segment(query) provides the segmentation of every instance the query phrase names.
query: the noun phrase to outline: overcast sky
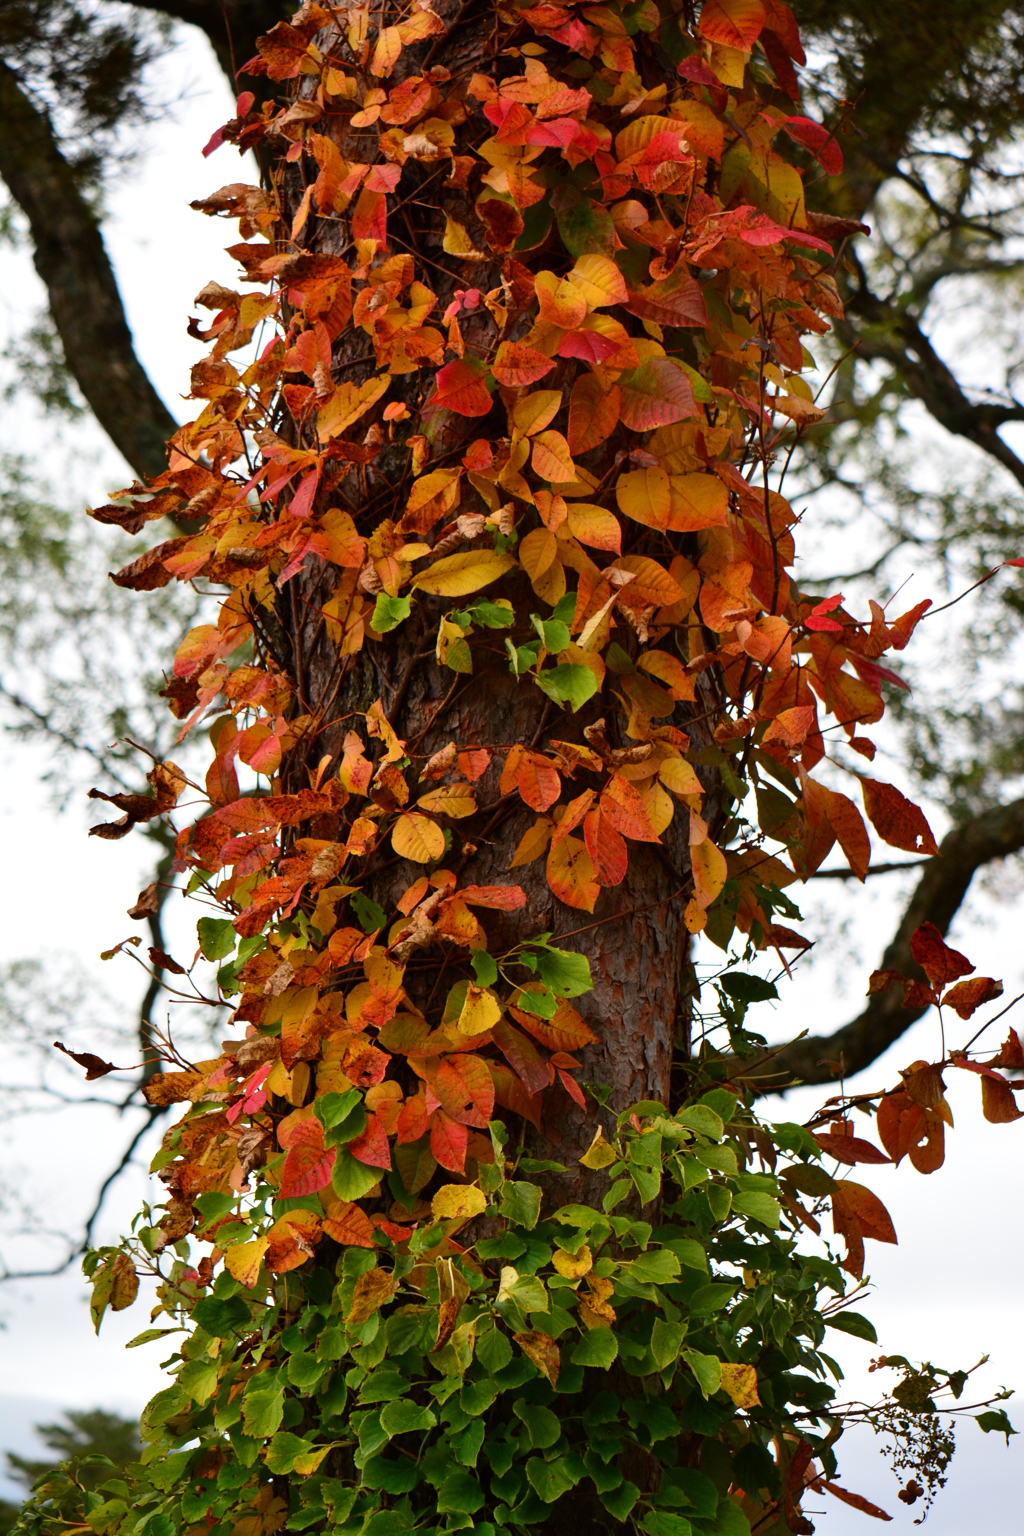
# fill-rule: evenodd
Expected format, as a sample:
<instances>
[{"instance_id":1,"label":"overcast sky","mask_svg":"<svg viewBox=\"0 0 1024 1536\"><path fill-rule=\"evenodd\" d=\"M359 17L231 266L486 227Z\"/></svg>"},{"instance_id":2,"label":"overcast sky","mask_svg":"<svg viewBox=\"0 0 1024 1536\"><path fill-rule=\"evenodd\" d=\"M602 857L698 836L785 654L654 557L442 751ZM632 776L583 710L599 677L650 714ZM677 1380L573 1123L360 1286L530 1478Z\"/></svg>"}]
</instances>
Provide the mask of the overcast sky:
<instances>
[{"instance_id":1,"label":"overcast sky","mask_svg":"<svg viewBox=\"0 0 1024 1536\"><path fill-rule=\"evenodd\" d=\"M925 1179L906 1166L857 1172L887 1203L900 1236L898 1249L868 1243L868 1267L878 1290L862 1308L877 1322L881 1349L966 1368L987 1352L993 1363L977 1376L988 1388L1024 1382L1021 1275L1024 1252L1019 1193L1024 1172L1024 1130L983 1122L976 1081L950 1073L955 1125L943 1171ZM105 231L140 356L170 409L184 419L188 369L201 350L184 332L192 299L209 278L232 285L236 269L221 249L233 239L230 227L189 211L188 202L243 174L230 147L204 162L198 151L232 106L206 43L183 28L159 71L158 94L179 100L170 120L140 133L141 165L113 189ZM102 965L97 954L132 930L124 914L140 885L146 852L133 838L115 844L87 839L84 801L58 817L38 779L45 762L39 751L0 743L5 788L0 819L8 867L15 870L0 932L0 961L47 953L36 914L47 909L47 942L76 957L96 983L129 1013L138 991L127 966ZM63 1406L107 1406L135 1412L161 1384L159 1344L125 1352L123 1343L147 1324L143 1308L107 1318L99 1341L92 1334L79 1275L7 1286L0 1296L0 1312L6 1321L0 1446L29 1449L29 1425ZM759 1011L761 1026L773 1039L836 1027L859 1012L867 978L893 928L903 887L883 879L864 892L836 882L806 926L819 940L819 958L782 989L782 1003ZM966 1424L947 1491L927 1523L934 1536L1017 1536L1024 1459L1017 1448ZM120 1126L73 1110L17 1138L14 1168L58 1210L82 1209L124 1132ZM974 894L959 917L953 937L983 972L1003 977L1009 997L1024 989L1024 950L1019 941L1021 907L996 897ZM44 461L63 503L74 508L98 501L130 477L92 423L64 435L64 447ZM889 1509L896 1530L912 1530L915 1513L895 1500L896 1485L867 1430L843 1442L843 1482ZM42 300L28 256L1 252L0 327L16 332ZM914 1057L934 1054L933 1026L924 1021L852 1087L888 1085ZM833 1333L832 1348L850 1374L851 1396L875 1391L880 1378L866 1376L867 1360L879 1351ZM112 1238L146 1192L141 1169L120 1183L100 1236ZM2 410L4 449L31 452L44 441L28 410ZM865 1530L865 1517L823 1497L819 1529L840 1536ZM774 1118L803 1119L821 1098L804 1090L771 1110ZM914 647L942 643L938 624L918 632Z\"/></svg>"}]
</instances>

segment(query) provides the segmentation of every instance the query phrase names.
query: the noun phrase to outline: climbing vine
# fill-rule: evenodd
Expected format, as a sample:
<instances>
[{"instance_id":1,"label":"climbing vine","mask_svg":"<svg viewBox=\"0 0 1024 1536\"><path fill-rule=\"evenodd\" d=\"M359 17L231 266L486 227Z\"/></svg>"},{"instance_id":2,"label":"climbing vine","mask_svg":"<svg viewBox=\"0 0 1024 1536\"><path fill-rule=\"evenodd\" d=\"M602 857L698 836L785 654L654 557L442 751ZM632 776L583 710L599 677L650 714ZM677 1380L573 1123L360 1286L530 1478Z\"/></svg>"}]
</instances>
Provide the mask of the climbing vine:
<instances>
[{"instance_id":1,"label":"climbing vine","mask_svg":"<svg viewBox=\"0 0 1024 1536\"><path fill-rule=\"evenodd\" d=\"M244 291L205 287L189 331L211 349L191 374L201 413L172 437L167 471L92 513L132 533L170 516L180 527L113 577L136 592L187 581L220 604L179 646L164 693L185 737L203 727L213 751L202 785L170 761L150 769L151 795L103 794L123 815L92 830L113 839L158 816L176 828L176 872L202 907L194 962L155 956L190 999L231 1010L230 1035L209 1061L185 1061L166 1032L144 1094L152 1107L183 1106L153 1164L168 1193L120 1245L88 1255L95 1321L134 1302L141 1273L157 1281L154 1323L134 1343L166 1338L174 1381L145 1409L143 1462L95 1495L59 1478L41 1488L25 1527L147 1535L560 1529L641 1531L649 1536L813 1530L800 1506L808 1487L882 1514L835 1482L837 1436L857 1416L889 1425L918 1494L913 1414L933 1422L941 1387L957 1407L968 1375L908 1364L887 1410L838 1404L827 1327L873 1340L872 1325L847 1305L862 1283L865 1240L896 1241L889 1215L870 1189L825 1167L894 1161L937 1169L948 1124L941 1071L976 1071L989 1120L1019 1119L1007 1070L1024 1066L1016 1034L985 1064L957 1048L909 1068L894 1091L833 1100L805 1126L766 1123L754 1110L763 1047L745 1012L776 989L741 967L756 953L806 948L787 888L816 871L835 845L863 879L872 840L929 856L937 847L922 811L869 770L891 668L930 606L853 616L841 595L806 599L792 578L798 515L783 493L794 446L823 419L812 346L842 311L834 273L856 224L808 210L814 179L843 171L838 132L799 113L797 27L782 0L519 6L305 5L244 66L278 85L258 111L251 91L209 143L258 151L262 185L228 184L194 206L238 222ZM966 1019L1001 991L929 928L918 931L910 994ZM644 981L611 982L648 943L692 978L678 1013L624 1031ZM699 1046L691 1027L702 1003L686 947L698 933L727 954ZM853 1132L853 1111L874 1115L883 1150ZM978 1403L982 1428L1013 1432L1002 1410ZM846 1254L817 1241L826 1208ZM612 1058L640 1061L626 1092Z\"/></svg>"}]
</instances>

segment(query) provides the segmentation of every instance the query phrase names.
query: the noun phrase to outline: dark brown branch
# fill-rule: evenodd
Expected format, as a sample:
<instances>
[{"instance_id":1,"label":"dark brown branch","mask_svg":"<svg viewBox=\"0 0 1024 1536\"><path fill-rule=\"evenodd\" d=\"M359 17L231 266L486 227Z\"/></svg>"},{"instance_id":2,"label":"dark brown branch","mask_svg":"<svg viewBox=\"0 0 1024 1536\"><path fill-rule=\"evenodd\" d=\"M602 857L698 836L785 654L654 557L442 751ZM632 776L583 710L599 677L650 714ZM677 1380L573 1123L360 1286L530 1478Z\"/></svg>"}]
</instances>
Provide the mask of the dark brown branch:
<instances>
[{"instance_id":1,"label":"dark brown branch","mask_svg":"<svg viewBox=\"0 0 1024 1536\"><path fill-rule=\"evenodd\" d=\"M926 865L895 935L882 957L880 967L923 979L923 974L911 955L910 937L921 924L929 922L946 934L979 867L1024 848L1024 798L986 812L946 835L936 857ZM809 1036L772 1052L770 1063L763 1057L764 1077L756 1062L743 1068L743 1075L756 1079L765 1093L799 1082L823 1084L854 1075L879 1058L927 1009L902 1007L902 988L894 987L872 997L858 1017L829 1036Z\"/></svg>"},{"instance_id":2,"label":"dark brown branch","mask_svg":"<svg viewBox=\"0 0 1024 1536\"><path fill-rule=\"evenodd\" d=\"M22 89L15 71L0 59L0 175L29 222L36 268L47 289L51 310L69 368L99 422L136 474L157 475L166 467L164 444L177 427L137 358L116 283L95 216L77 186L74 174L61 152L47 115L38 109Z\"/></svg>"}]
</instances>

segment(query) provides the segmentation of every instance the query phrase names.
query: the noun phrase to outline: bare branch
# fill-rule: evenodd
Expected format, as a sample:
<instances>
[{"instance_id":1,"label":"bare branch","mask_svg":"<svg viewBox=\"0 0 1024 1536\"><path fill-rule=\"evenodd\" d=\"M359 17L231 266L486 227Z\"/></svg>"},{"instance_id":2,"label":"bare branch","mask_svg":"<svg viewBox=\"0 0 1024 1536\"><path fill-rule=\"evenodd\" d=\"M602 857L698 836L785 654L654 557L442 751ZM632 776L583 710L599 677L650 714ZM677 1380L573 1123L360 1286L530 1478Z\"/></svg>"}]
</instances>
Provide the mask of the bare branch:
<instances>
[{"instance_id":1,"label":"bare branch","mask_svg":"<svg viewBox=\"0 0 1024 1536\"><path fill-rule=\"evenodd\" d=\"M51 311L62 343L67 364L102 427L131 466L140 475L157 475L166 467L164 443L176 429L175 420L160 399L136 355L116 283L96 219L77 186L74 174L61 152L47 115L38 109L20 85L16 72L0 59L0 175L29 221L36 269L47 288Z\"/></svg>"}]
</instances>

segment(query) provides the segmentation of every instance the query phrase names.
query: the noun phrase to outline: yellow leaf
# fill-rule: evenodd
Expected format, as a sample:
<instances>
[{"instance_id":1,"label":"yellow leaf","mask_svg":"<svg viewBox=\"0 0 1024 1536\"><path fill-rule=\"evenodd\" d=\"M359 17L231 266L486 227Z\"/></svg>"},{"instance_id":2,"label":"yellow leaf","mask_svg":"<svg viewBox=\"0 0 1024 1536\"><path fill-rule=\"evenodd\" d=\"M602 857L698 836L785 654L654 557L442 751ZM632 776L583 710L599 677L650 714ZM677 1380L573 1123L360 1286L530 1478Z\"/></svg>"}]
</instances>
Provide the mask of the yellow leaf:
<instances>
[{"instance_id":1,"label":"yellow leaf","mask_svg":"<svg viewBox=\"0 0 1024 1536\"><path fill-rule=\"evenodd\" d=\"M475 1036L486 1032L497 1022L503 1010L496 997L490 991L471 982L467 988L466 998L456 1023L457 1031L468 1036Z\"/></svg>"},{"instance_id":2,"label":"yellow leaf","mask_svg":"<svg viewBox=\"0 0 1024 1536\"><path fill-rule=\"evenodd\" d=\"M481 1214L486 1209L487 1199L482 1190L473 1185L446 1184L440 1187L432 1199L431 1208L433 1216L438 1220L456 1218L471 1218Z\"/></svg>"},{"instance_id":3,"label":"yellow leaf","mask_svg":"<svg viewBox=\"0 0 1024 1536\"><path fill-rule=\"evenodd\" d=\"M695 899L702 910L708 908L721 892L727 875L727 866L725 856L709 838L690 847L691 866L693 874Z\"/></svg>"},{"instance_id":4,"label":"yellow leaf","mask_svg":"<svg viewBox=\"0 0 1024 1536\"><path fill-rule=\"evenodd\" d=\"M548 430L534 438L531 459L533 469L541 478L551 483L564 483L574 481L577 472L565 437L560 432Z\"/></svg>"},{"instance_id":5,"label":"yellow leaf","mask_svg":"<svg viewBox=\"0 0 1024 1536\"><path fill-rule=\"evenodd\" d=\"M540 431L548 425L564 402L562 392L553 390L539 390L525 397L517 402L512 412L512 423L516 430L528 436Z\"/></svg>"},{"instance_id":6,"label":"yellow leaf","mask_svg":"<svg viewBox=\"0 0 1024 1536\"><path fill-rule=\"evenodd\" d=\"M616 487L616 497L620 510L627 516L638 522L661 531L668 529L672 508L672 500L669 476L659 465L631 471L621 476Z\"/></svg>"},{"instance_id":7,"label":"yellow leaf","mask_svg":"<svg viewBox=\"0 0 1024 1536\"><path fill-rule=\"evenodd\" d=\"M394 827L391 840L394 851L401 857L425 864L436 861L444 855L445 839L442 829L430 818L415 812L402 814Z\"/></svg>"},{"instance_id":8,"label":"yellow leaf","mask_svg":"<svg viewBox=\"0 0 1024 1536\"><path fill-rule=\"evenodd\" d=\"M590 1248L584 1244L575 1255L560 1248L555 1250L552 1261L557 1272L566 1278L573 1279L580 1278L588 1273L593 1267L593 1260Z\"/></svg>"},{"instance_id":9,"label":"yellow leaf","mask_svg":"<svg viewBox=\"0 0 1024 1536\"><path fill-rule=\"evenodd\" d=\"M721 1388L731 1397L737 1408L748 1408L760 1404L757 1386L757 1374L754 1366L749 1364L739 1364L723 1363L721 1367Z\"/></svg>"},{"instance_id":10,"label":"yellow leaf","mask_svg":"<svg viewBox=\"0 0 1024 1536\"><path fill-rule=\"evenodd\" d=\"M621 549L621 527L613 513L597 505L582 502L569 504L567 522L569 533L585 545L618 554Z\"/></svg>"},{"instance_id":11,"label":"yellow leaf","mask_svg":"<svg viewBox=\"0 0 1024 1536\"><path fill-rule=\"evenodd\" d=\"M472 791L466 786L457 784L432 790L420 797L417 802L419 806L430 812L447 816L453 819L459 819L473 815L478 807Z\"/></svg>"},{"instance_id":12,"label":"yellow leaf","mask_svg":"<svg viewBox=\"0 0 1024 1536\"><path fill-rule=\"evenodd\" d=\"M552 835L553 825L548 818L541 817L534 824L521 838L509 866L510 869L529 863L540 857L545 851Z\"/></svg>"},{"instance_id":13,"label":"yellow leaf","mask_svg":"<svg viewBox=\"0 0 1024 1536\"><path fill-rule=\"evenodd\" d=\"M703 794L703 789L692 765L684 758L678 756L665 759L659 764L658 775L662 783L673 793L680 795Z\"/></svg>"},{"instance_id":14,"label":"yellow leaf","mask_svg":"<svg viewBox=\"0 0 1024 1536\"><path fill-rule=\"evenodd\" d=\"M628 301L628 292L624 278L613 260L609 257L597 254L589 254L579 257L569 275L569 281L582 292L590 309Z\"/></svg>"},{"instance_id":15,"label":"yellow leaf","mask_svg":"<svg viewBox=\"0 0 1024 1536\"><path fill-rule=\"evenodd\" d=\"M557 537L544 526L531 531L522 540L519 546L519 557L520 563L535 586L537 581L549 568L556 559L558 548Z\"/></svg>"},{"instance_id":16,"label":"yellow leaf","mask_svg":"<svg viewBox=\"0 0 1024 1536\"><path fill-rule=\"evenodd\" d=\"M692 699L694 691L693 679L687 672L684 663L677 657L668 652L657 650L642 653L637 659L637 667L651 674L665 684L674 699Z\"/></svg>"},{"instance_id":17,"label":"yellow leaf","mask_svg":"<svg viewBox=\"0 0 1024 1536\"><path fill-rule=\"evenodd\" d=\"M728 491L723 481L713 474L694 473L670 476L671 507L669 525L672 531L687 532L726 524L728 509Z\"/></svg>"},{"instance_id":18,"label":"yellow leaf","mask_svg":"<svg viewBox=\"0 0 1024 1536\"><path fill-rule=\"evenodd\" d=\"M598 1170L609 1166L619 1160L619 1155L611 1145L604 1138L603 1130L599 1128L594 1137L590 1146L587 1151L579 1160L583 1166L593 1170Z\"/></svg>"},{"instance_id":19,"label":"yellow leaf","mask_svg":"<svg viewBox=\"0 0 1024 1536\"><path fill-rule=\"evenodd\" d=\"M399 26L389 26L381 30L374 51L370 65L370 73L376 76L385 77L391 74L402 52L403 44Z\"/></svg>"},{"instance_id":20,"label":"yellow leaf","mask_svg":"<svg viewBox=\"0 0 1024 1536\"><path fill-rule=\"evenodd\" d=\"M254 1287L258 1280L264 1255L269 1244L268 1238L262 1237L252 1241L227 1247L224 1258L225 1266L232 1277L250 1289Z\"/></svg>"},{"instance_id":21,"label":"yellow leaf","mask_svg":"<svg viewBox=\"0 0 1024 1536\"><path fill-rule=\"evenodd\" d=\"M540 599L554 608L565 594L567 587L565 570L560 561L556 559L533 583L534 590Z\"/></svg>"},{"instance_id":22,"label":"yellow leaf","mask_svg":"<svg viewBox=\"0 0 1024 1536\"><path fill-rule=\"evenodd\" d=\"M297 1457L293 1463L293 1471L305 1476L309 1475L317 1470L330 1451L338 1442L333 1442L321 1447L317 1447L313 1450Z\"/></svg>"},{"instance_id":23,"label":"yellow leaf","mask_svg":"<svg viewBox=\"0 0 1024 1536\"><path fill-rule=\"evenodd\" d=\"M703 931L707 924L707 912L699 906L695 898L691 896L684 913L684 925L689 933L694 934Z\"/></svg>"},{"instance_id":24,"label":"yellow leaf","mask_svg":"<svg viewBox=\"0 0 1024 1536\"><path fill-rule=\"evenodd\" d=\"M367 380L361 387L347 382L339 385L321 407L317 416L317 432L321 439L331 438L339 435L362 416L385 392L391 383L390 372Z\"/></svg>"},{"instance_id":25,"label":"yellow leaf","mask_svg":"<svg viewBox=\"0 0 1024 1536\"><path fill-rule=\"evenodd\" d=\"M507 572L516 563L511 555L485 550L474 550L443 557L413 579L411 586L434 595L452 597L463 596L483 588Z\"/></svg>"},{"instance_id":26,"label":"yellow leaf","mask_svg":"<svg viewBox=\"0 0 1024 1536\"><path fill-rule=\"evenodd\" d=\"M466 229L463 225L446 214L446 226L443 241L443 248L445 252L464 260L481 261L488 259L486 254L476 249Z\"/></svg>"}]
</instances>

